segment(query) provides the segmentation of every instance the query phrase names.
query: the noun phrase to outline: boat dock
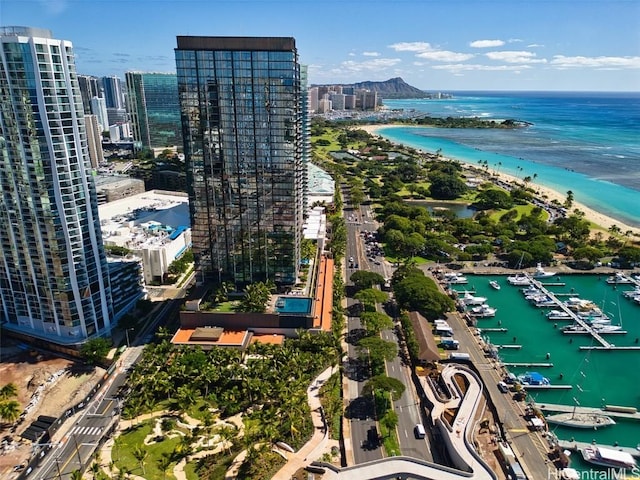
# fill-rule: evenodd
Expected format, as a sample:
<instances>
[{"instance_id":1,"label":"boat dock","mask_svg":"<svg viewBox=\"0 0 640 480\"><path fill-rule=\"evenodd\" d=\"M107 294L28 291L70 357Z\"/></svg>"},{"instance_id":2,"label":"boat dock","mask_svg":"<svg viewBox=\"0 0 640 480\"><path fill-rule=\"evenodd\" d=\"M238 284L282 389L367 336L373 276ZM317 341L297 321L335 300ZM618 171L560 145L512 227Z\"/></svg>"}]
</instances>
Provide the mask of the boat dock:
<instances>
[{"instance_id":1,"label":"boat dock","mask_svg":"<svg viewBox=\"0 0 640 480\"><path fill-rule=\"evenodd\" d=\"M620 346L610 345L606 347L602 346L580 346L580 350L630 350L635 351L640 350L640 346Z\"/></svg>"},{"instance_id":2,"label":"boat dock","mask_svg":"<svg viewBox=\"0 0 640 480\"><path fill-rule=\"evenodd\" d=\"M569 314L576 324L581 325L596 341L602 345L603 349L612 349L613 346L607 341L586 322L575 313L564 305L557 297L554 293L545 288L543 284L531 277L529 277L531 283L539 289L557 304L558 308ZM546 285L552 285L551 283Z\"/></svg>"},{"instance_id":3,"label":"boat dock","mask_svg":"<svg viewBox=\"0 0 640 480\"><path fill-rule=\"evenodd\" d=\"M557 384L550 385L552 384L542 384L536 385L526 384L522 384L522 387L526 390L569 390L573 388L573 386L569 384L562 384L556 385Z\"/></svg>"},{"instance_id":4,"label":"boat dock","mask_svg":"<svg viewBox=\"0 0 640 480\"><path fill-rule=\"evenodd\" d=\"M479 328L481 329L477 329L481 332L506 332L509 330L506 328Z\"/></svg>"},{"instance_id":5,"label":"boat dock","mask_svg":"<svg viewBox=\"0 0 640 480\"><path fill-rule=\"evenodd\" d=\"M546 403L544 404L536 404L536 407L543 411L548 411L564 413L570 413L574 411L577 413L595 414L606 415L615 418L621 418L633 420L640 420L640 413L638 412L633 413L590 407L581 407L557 404Z\"/></svg>"},{"instance_id":6,"label":"boat dock","mask_svg":"<svg viewBox=\"0 0 640 480\"><path fill-rule=\"evenodd\" d=\"M540 286L566 286L566 283L562 282L548 283L549 282L541 283L543 282L538 282Z\"/></svg>"},{"instance_id":7,"label":"boat dock","mask_svg":"<svg viewBox=\"0 0 640 480\"><path fill-rule=\"evenodd\" d=\"M594 444L583 442L562 440L558 440L558 446L564 450L577 451L581 450L589 446L594 446ZM625 452L631 455L635 458L640 458L640 452L637 448L614 446L609 445L597 444L596 446L620 451Z\"/></svg>"},{"instance_id":8,"label":"boat dock","mask_svg":"<svg viewBox=\"0 0 640 480\"><path fill-rule=\"evenodd\" d=\"M547 368L551 368L555 365L552 363L530 363L508 362L503 362L503 365L509 367L524 367L528 368L532 367Z\"/></svg>"},{"instance_id":9,"label":"boat dock","mask_svg":"<svg viewBox=\"0 0 640 480\"><path fill-rule=\"evenodd\" d=\"M563 334L568 335L590 335L591 333L587 331L579 331L563 330ZM599 332L601 336L602 335L622 334L626 334L629 332L625 330L617 330L615 331L608 331ZM604 349L601 347L596 347L599 349Z\"/></svg>"},{"instance_id":10,"label":"boat dock","mask_svg":"<svg viewBox=\"0 0 640 480\"><path fill-rule=\"evenodd\" d=\"M503 345L495 345L496 348L501 349L521 349L522 347L522 345L512 344L507 344Z\"/></svg>"}]
</instances>

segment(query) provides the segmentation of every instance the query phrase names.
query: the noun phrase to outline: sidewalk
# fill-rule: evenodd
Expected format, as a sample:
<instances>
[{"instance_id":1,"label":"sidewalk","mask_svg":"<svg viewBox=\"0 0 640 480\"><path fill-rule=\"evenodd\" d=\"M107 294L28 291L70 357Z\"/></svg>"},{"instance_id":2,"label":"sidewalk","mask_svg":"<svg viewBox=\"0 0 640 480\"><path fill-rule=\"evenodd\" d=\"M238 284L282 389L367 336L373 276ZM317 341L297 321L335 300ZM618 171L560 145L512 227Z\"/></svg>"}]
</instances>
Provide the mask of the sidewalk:
<instances>
[{"instance_id":1,"label":"sidewalk","mask_svg":"<svg viewBox=\"0 0 640 480\"><path fill-rule=\"evenodd\" d=\"M328 442L328 430L323 421L321 413L321 405L319 397L320 388L337 369L336 367L329 367L320 374L310 386L307 390L308 401L314 427L314 432L311 439L295 453L286 452L288 459L286 464L274 475L273 480L288 480L299 470L315 461L323 454Z\"/></svg>"}]
</instances>

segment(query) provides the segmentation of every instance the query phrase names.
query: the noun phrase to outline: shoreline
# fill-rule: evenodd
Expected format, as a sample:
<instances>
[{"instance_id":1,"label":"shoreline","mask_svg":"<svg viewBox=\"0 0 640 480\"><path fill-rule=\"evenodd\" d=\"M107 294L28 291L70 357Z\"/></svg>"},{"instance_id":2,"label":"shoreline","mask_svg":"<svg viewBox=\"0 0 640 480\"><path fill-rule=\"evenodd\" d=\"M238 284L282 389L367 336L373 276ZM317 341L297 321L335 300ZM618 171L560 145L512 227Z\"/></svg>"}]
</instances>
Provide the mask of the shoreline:
<instances>
[{"instance_id":1,"label":"shoreline","mask_svg":"<svg viewBox=\"0 0 640 480\"><path fill-rule=\"evenodd\" d=\"M611 227L615 225L620 228L621 233L629 231L636 235L640 235L640 228L628 225L622 222L574 200L571 210L577 209L583 212L585 219L607 231ZM560 204L564 203L566 196L560 193L555 190L535 182L529 182L529 186L536 191L539 196L546 197L548 201L557 200ZM355 128L365 130L368 134L383 136L378 133L381 128L390 128L409 127L406 125L382 124L371 124L369 125L360 125ZM522 184L521 180L514 176L504 173L499 173L495 172L490 175L505 182L510 183ZM468 167L477 167L475 165L456 158L442 157L446 159L458 161ZM424 152L421 148L416 150ZM398 143L393 140L392 143Z\"/></svg>"}]
</instances>

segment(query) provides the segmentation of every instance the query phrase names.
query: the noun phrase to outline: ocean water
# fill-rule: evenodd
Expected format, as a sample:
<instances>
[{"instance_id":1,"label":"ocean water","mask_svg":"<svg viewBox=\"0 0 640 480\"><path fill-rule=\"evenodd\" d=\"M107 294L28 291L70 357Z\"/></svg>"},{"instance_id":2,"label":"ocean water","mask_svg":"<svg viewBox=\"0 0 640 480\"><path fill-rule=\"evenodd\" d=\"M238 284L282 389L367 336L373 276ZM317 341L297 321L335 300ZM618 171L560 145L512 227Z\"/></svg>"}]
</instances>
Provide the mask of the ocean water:
<instances>
[{"instance_id":1,"label":"ocean water","mask_svg":"<svg viewBox=\"0 0 640 480\"><path fill-rule=\"evenodd\" d=\"M530 371L536 371L549 378L552 384L570 384L574 388L567 390L530 391L530 399L539 404L549 403L598 407L608 404L640 408L640 387L636 379L640 366L640 350L603 351L599 350L580 350L580 346L600 345L587 335L564 335L560 328L572 322L548 320L545 315L552 308L537 308L526 301L520 287L509 285L504 276L480 276L468 275L469 285L456 285L456 290L473 289L477 295L487 297L487 303L498 310L495 317L477 320L478 328L506 328L508 332L483 332L482 337L493 345L516 344L521 345L521 349L499 349L499 358L506 363L553 363L552 368L522 367L510 367L509 370L517 375ZM621 295L626 290L632 289L632 285L619 285L615 287L606 283L607 275L563 275L546 280L542 283L565 283L565 286L548 286L549 291L560 294L560 299L566 299L571 294L594 301L611 319L614 325L621 324L628 333L624 335L605 335L605 339L618 346L640 346L640 306ZM618 419L616 425L600 429L576 429L550 425L551 430L561 439L591 442L608 445L617 444L634 448L640 443L640 422ZM583 470L589 466L578 459L578 453L571 465ZM497 280L502 287L498 292L489 286L489 280Z\"/></svg>"},{"instance_id":2,"label":"ocean water","mask_svg":"<svg viewBox=\"0 0 640 480\"><path fill-rule=\"evenodd\" d=\"M382 128L379 133L390 140L429 151L441 150L444 156L475 164L486 160L490 170L508 174L521 178L532 177L533 181L553 189L562 194L572 190L575 199L585 205L630 225L640 227L640 93L502 92L454 92L454 98L434 100L425 99L385 100L384 105L390 108L401 108L440 117L454 116L481 117L489 119L502 119L511 118L532 123L529 127L511 130L493 129L393 128Z\"/></svg>"}]
</instances>

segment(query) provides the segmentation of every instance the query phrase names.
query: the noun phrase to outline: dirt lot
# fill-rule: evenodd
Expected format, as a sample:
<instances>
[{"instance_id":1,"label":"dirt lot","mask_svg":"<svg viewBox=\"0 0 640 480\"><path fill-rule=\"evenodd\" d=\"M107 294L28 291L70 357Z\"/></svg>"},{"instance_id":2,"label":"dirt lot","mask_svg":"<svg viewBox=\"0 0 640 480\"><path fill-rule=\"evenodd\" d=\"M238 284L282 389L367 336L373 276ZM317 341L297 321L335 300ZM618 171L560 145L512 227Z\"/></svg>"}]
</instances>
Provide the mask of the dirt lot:
<instances>
[{"instance_id":1,"label":"dirt lot","mask_svg":"<svg viewBox=\"0 0 640 480\"><path fill-rule=\"evenodd\" d=\"M30 442L21 438L20 434L40 415L57 417L84 398L94 385L105 374L103 369L88 370L78 363L41 352L21 350L9 341L3 339L0 349L0 387L12 382L17 386L18 394L16 399L20 404L23 411L31 404L29 411L13 433L11 425L0 425L0 437L2 441L0 448L0 478L9 478L14 466L24 462L29 458L31 451Z\"/></svg>"}]
</instances>

